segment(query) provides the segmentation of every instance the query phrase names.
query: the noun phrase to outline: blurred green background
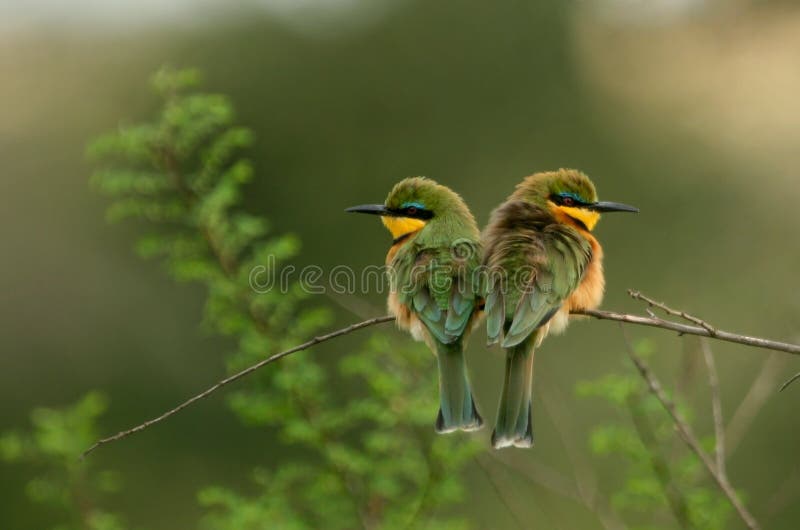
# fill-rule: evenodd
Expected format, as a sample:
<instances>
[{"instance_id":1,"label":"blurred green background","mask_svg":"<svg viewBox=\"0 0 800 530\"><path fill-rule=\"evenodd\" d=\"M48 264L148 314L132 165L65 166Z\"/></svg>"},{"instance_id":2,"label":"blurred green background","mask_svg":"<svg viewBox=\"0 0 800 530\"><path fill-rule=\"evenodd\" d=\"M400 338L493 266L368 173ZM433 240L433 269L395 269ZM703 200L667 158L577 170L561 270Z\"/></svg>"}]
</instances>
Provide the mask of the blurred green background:
<instances>
[{"instance_id":1,"label":"blurred green background","mask_svg":"<svg viewBox=\"0 0 800 530\"><path fill-rule=\"evenodd\" d=\"M219 378L229 344L200 330L202 290L172 283L155 263L143 263L130 251L139 227L104 223L105 200L89 190L85 144L97 134L146 116L157 104L145 87L149 74L163 64L200 67L210 90L230 94L243 122L258 135L251 154L258 174L246 197L247 209L270 219L278 232L295 232L304 242L299 264L363 266L380 263L390 240L381 226L341 212L348 205L382 200L393 183L408 175L427 175L461 192L481 224L522 177L537 170L576 166L592 176L603 199L636 204L642 214L605 218L596 232L606 248L607 309L641 311L624 293L630 287L704 317L724 329L790 341L800 341L798 168L800 164L800 9L791 2L686 0L524 1L314 0L156 2L40 2L5 2L0 8L0 222L3 257L0 274L0 431L26 425L31 407L65 405L95 387L111 397L111 408L101 425L110 433L150 417ZM282 452L270 430L243 428L217 396L142 434L100 450L92 457L125 476L125 494L114 501L133 526L157 529L193 528L200 514L195 491L210 482L242 487L252 465L281 462ZM499 453L499 457L524 471L543 463L579 480L582 488L602 492L615 478L614 466L589 454L586 434L612 412L604 404L574 398L574 383L622 368L623 352L619 329L613 323L586 322L547 342L536 356L536 448ZM798 385L779 395L776 387L798 369L798 362L777 356L773 383L728 462L732 482L747 491L751 511L771 529L794 529L800 516ZM579 504L530 485L501 468L497 477L508 502L536 528L600 529L596 517ZM733 418L770 353L722 343L715 344L726 418ZM29 471L19 465L0 467L0 527L45 528L55 515L28 502L22 489ZM479 529L515 526L478 467L469 467L469 502L462 508ZM502 356L475 339L469 352L479 402L491 419L501 378ZM658 341L653 367L670 384L680 377L682 342L662 331L635 329L630 333ZM360 339L351 337L317 348L316 354L334 356ZM710 433L710 408L699 407L695 423L703 434ZM708 385L699 377L691 392L706 397ZM342 325L361 317L337 308ZM365 293L365 300L380 309L381 296Z\"/></svg>"}]
</instances>

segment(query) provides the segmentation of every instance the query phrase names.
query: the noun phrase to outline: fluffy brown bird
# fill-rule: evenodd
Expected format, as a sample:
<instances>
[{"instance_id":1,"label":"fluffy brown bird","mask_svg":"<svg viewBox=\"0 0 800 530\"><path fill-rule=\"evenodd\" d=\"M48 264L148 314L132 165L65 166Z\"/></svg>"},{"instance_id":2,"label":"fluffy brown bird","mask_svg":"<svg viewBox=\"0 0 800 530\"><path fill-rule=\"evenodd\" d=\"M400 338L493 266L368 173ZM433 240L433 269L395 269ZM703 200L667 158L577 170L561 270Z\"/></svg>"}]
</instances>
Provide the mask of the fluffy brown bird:
<instances>
[{"instance_id":1,"label":"fluffy brown bird","mask_svg":"<svg viewBox=\"0 0 800 530\"><path fill-rule=\"evenodd\" d=\"M561 169L557 171L539 173L526 177L505 202L495 209L482 237L485 254L483 264L488 272L485 310L490 344L500 342L506 353L506 370L498 415L492 438L493 447L530 447L533 443L531 408L532 379L534 350L550 332L561 332L567 327L570 311L597 308L602 300L605 284L602 263L603 249L592 233L602 212L638 212L637 208L620 203L599 202L594 185L586 175L577 170Z\"/></svg>"}]
</instances>

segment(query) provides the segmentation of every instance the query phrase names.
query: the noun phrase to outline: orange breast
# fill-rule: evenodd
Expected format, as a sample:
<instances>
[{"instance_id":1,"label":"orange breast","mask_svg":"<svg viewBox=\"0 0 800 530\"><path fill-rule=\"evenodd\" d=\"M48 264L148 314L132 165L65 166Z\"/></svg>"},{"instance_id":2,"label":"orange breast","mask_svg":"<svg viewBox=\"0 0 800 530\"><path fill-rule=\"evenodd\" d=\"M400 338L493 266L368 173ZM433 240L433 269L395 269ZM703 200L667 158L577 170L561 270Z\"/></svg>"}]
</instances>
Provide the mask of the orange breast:
<instances>
[{"instance_id":1,"label":"orange breast","mask_svg":"<svg viewBox=\"0 0 800 530\"><path fill-rule=\"evenodd\" d=\"M429 334L422 323L411 310L411 308L401 303L395 291L390 291L387 300L387 308L389 312L397 318L396 322L398 327L403 330L409 331L415 340L426 342L431 347ZM411 234L411 237L405 238L401 241L392 245L386 257L386 265L390 266L395 256L401 247L406 244L412 239L414 234Z\"/></svg>"},{"instance_id":2,"label":"orange breast","mask_svg":"<svg viewBox=\"0 0 800 530\"><path fill-rule=\"evenodd\" d=\"M391 263L403 243L401 243L403 242L392 245L392 246L387 254L385 262L387 266L391 265Z\"/></svg>"},{"instance_id":3,"label":"orange breast","mask_svg":"<svg viewBox=\"0 0 800 530\"><path fill-rule=\"evenodd\" d=\"M537 345L550 333L557 334L563 332L569 323L571 311L581 309L595 309L601 304L604 292L605 284L602 262L603 254L602 248L595 238L589 233L582 230L581 232L591 244L593 252L592 259L588 264L581 282L564 302L559 310L547 324L540 329L537 339Z\"/></svg>"},{"instance_id":4,"label":"orange breast","mask_svg":"<svg viewBox=\"0 0 800 530\"><path fill-rule=\"evenodd\" d=\"M600 306L604 294L605 284L602 261L603 257L603 251L598 241L591 234L582 231L584 236L590 243L592 247L592 259L585 270L583 278L579 285L566 301L567 310L588 309L595 309Z\"/></svg>"}]
</instances>

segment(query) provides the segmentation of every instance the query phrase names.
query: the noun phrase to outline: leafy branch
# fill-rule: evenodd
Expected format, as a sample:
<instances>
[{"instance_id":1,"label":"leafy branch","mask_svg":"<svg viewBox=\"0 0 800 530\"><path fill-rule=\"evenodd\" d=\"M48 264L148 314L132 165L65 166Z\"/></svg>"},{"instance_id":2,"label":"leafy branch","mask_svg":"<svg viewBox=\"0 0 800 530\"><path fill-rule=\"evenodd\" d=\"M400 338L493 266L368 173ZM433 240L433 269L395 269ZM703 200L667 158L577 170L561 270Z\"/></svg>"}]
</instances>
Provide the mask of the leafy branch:
<instances>
[{"instance_id":1,"label":"leafy branch","mask_svg":"<svg viewBox=\"0 0 800 530\"><path fill-rule=\"evenodd\" d=\"M458 527L459 519L437 515L439 507L461 500L458 471L474 454L478 445L458 437L441 439L419 429L435 411L435 373L430 356L422 348L398 347L379 337L341 357L332 369L301 353L312 346L392 318L380 317L305 341L331 319L328 309L308 305L307 295L296 282L287 289L257 292L250 288L249 275L256 266L276 267L297 254L300 243L291 235L270 235L267 220L241 210L242 187L253 178L253 168L238 153L253 142L251 131L235 125L233 108L224 96L193 91L200 79L195 71L162 70L155 75L153 85L163 100L163 110L153 122L123 127L91 144L89 153L101 166L92 177L93 186L113 199L107 215L112 220L133 218L158 226L157 232L141 239L136 248L143 257L160 258L175 279L202 284L206 288L205 325L216 332L236 339L237 347L228 364L231 375L172 411L112 438L121 439L159 422L248 374L248 385L228 396L231 407L247 425L276 427L283 442L308 448L309 458L300 463L270 462L275 469L257 469L252 478L262 493L249 498L220 487L204 488L199 499L210 511L206 521L211 528L248 528L263 524L285 528L373 528L423 524L430 527ZM278 370L254 372L283 358ZM332 392L332 388L348 388L348 392Z\"/></svg>"},{"instance_id":2,"label":"leafy branch","mask_svg":"<svg viewBox=\"0 0 800 530\"><path fill-rule=\"evenodd\" d=\"M30 415L32 426L30 432L10 431L0 435L0 461L29 466L35 470L35 474L27 483L25 489L27 496L37 504L55 508L64 514L66 521L59 526L59 530L122 530L125 526L121 517L102 508L101 504L112 494L117 493L122 486L119 473L108 469L96 469L94 463L76 462L74 454L96 437L96 420L107 408L108 400L99 392L89 392L73 405L62 409L40 407L33 410Z\"/></svg>"}]
</instances>

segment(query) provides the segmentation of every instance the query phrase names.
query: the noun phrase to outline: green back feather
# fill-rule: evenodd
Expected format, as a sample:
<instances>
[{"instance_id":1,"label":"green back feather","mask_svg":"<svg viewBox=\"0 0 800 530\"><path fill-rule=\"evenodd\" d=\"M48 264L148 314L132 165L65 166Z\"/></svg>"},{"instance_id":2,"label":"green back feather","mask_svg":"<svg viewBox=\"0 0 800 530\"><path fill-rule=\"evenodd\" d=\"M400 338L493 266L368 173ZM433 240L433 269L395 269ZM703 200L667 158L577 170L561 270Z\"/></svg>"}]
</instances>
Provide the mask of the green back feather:
<instances>
[{"instance_id":1,"label":"green back feather","mask_svg":"<svg viewBox=\"0 0 800 530\"><path fill-rule=\"evenodd\" d=\"M548 211L531 203L510 199L494 212L485 236L487 248L485 263L489 272L486 297L487 331L490 343L499 341L504 334L502 345L507 348L519 344L549 320L579 283L592 255L591 245L578 231L568 226L556 223Z\"/></svg>"},{"instance_id":2,"label":"green back feather","mask_svg":"<svg viewBox=\"0 0 800 530\"><path fill-rule=\"evenodd\" d=\"M480 235L474 218L460 196L448 188L423 177L413 177L405 180L395 186L386 201L387 207L393 208L409 202L420 203L434 214L421 231L399 249L390 264L391 289L397 292L399 301L410 308L422 321L435 340L443 344L451 344L462 337L481 297L481 290L475 272L481 261Z\"/></svg>"}]
</instances>

